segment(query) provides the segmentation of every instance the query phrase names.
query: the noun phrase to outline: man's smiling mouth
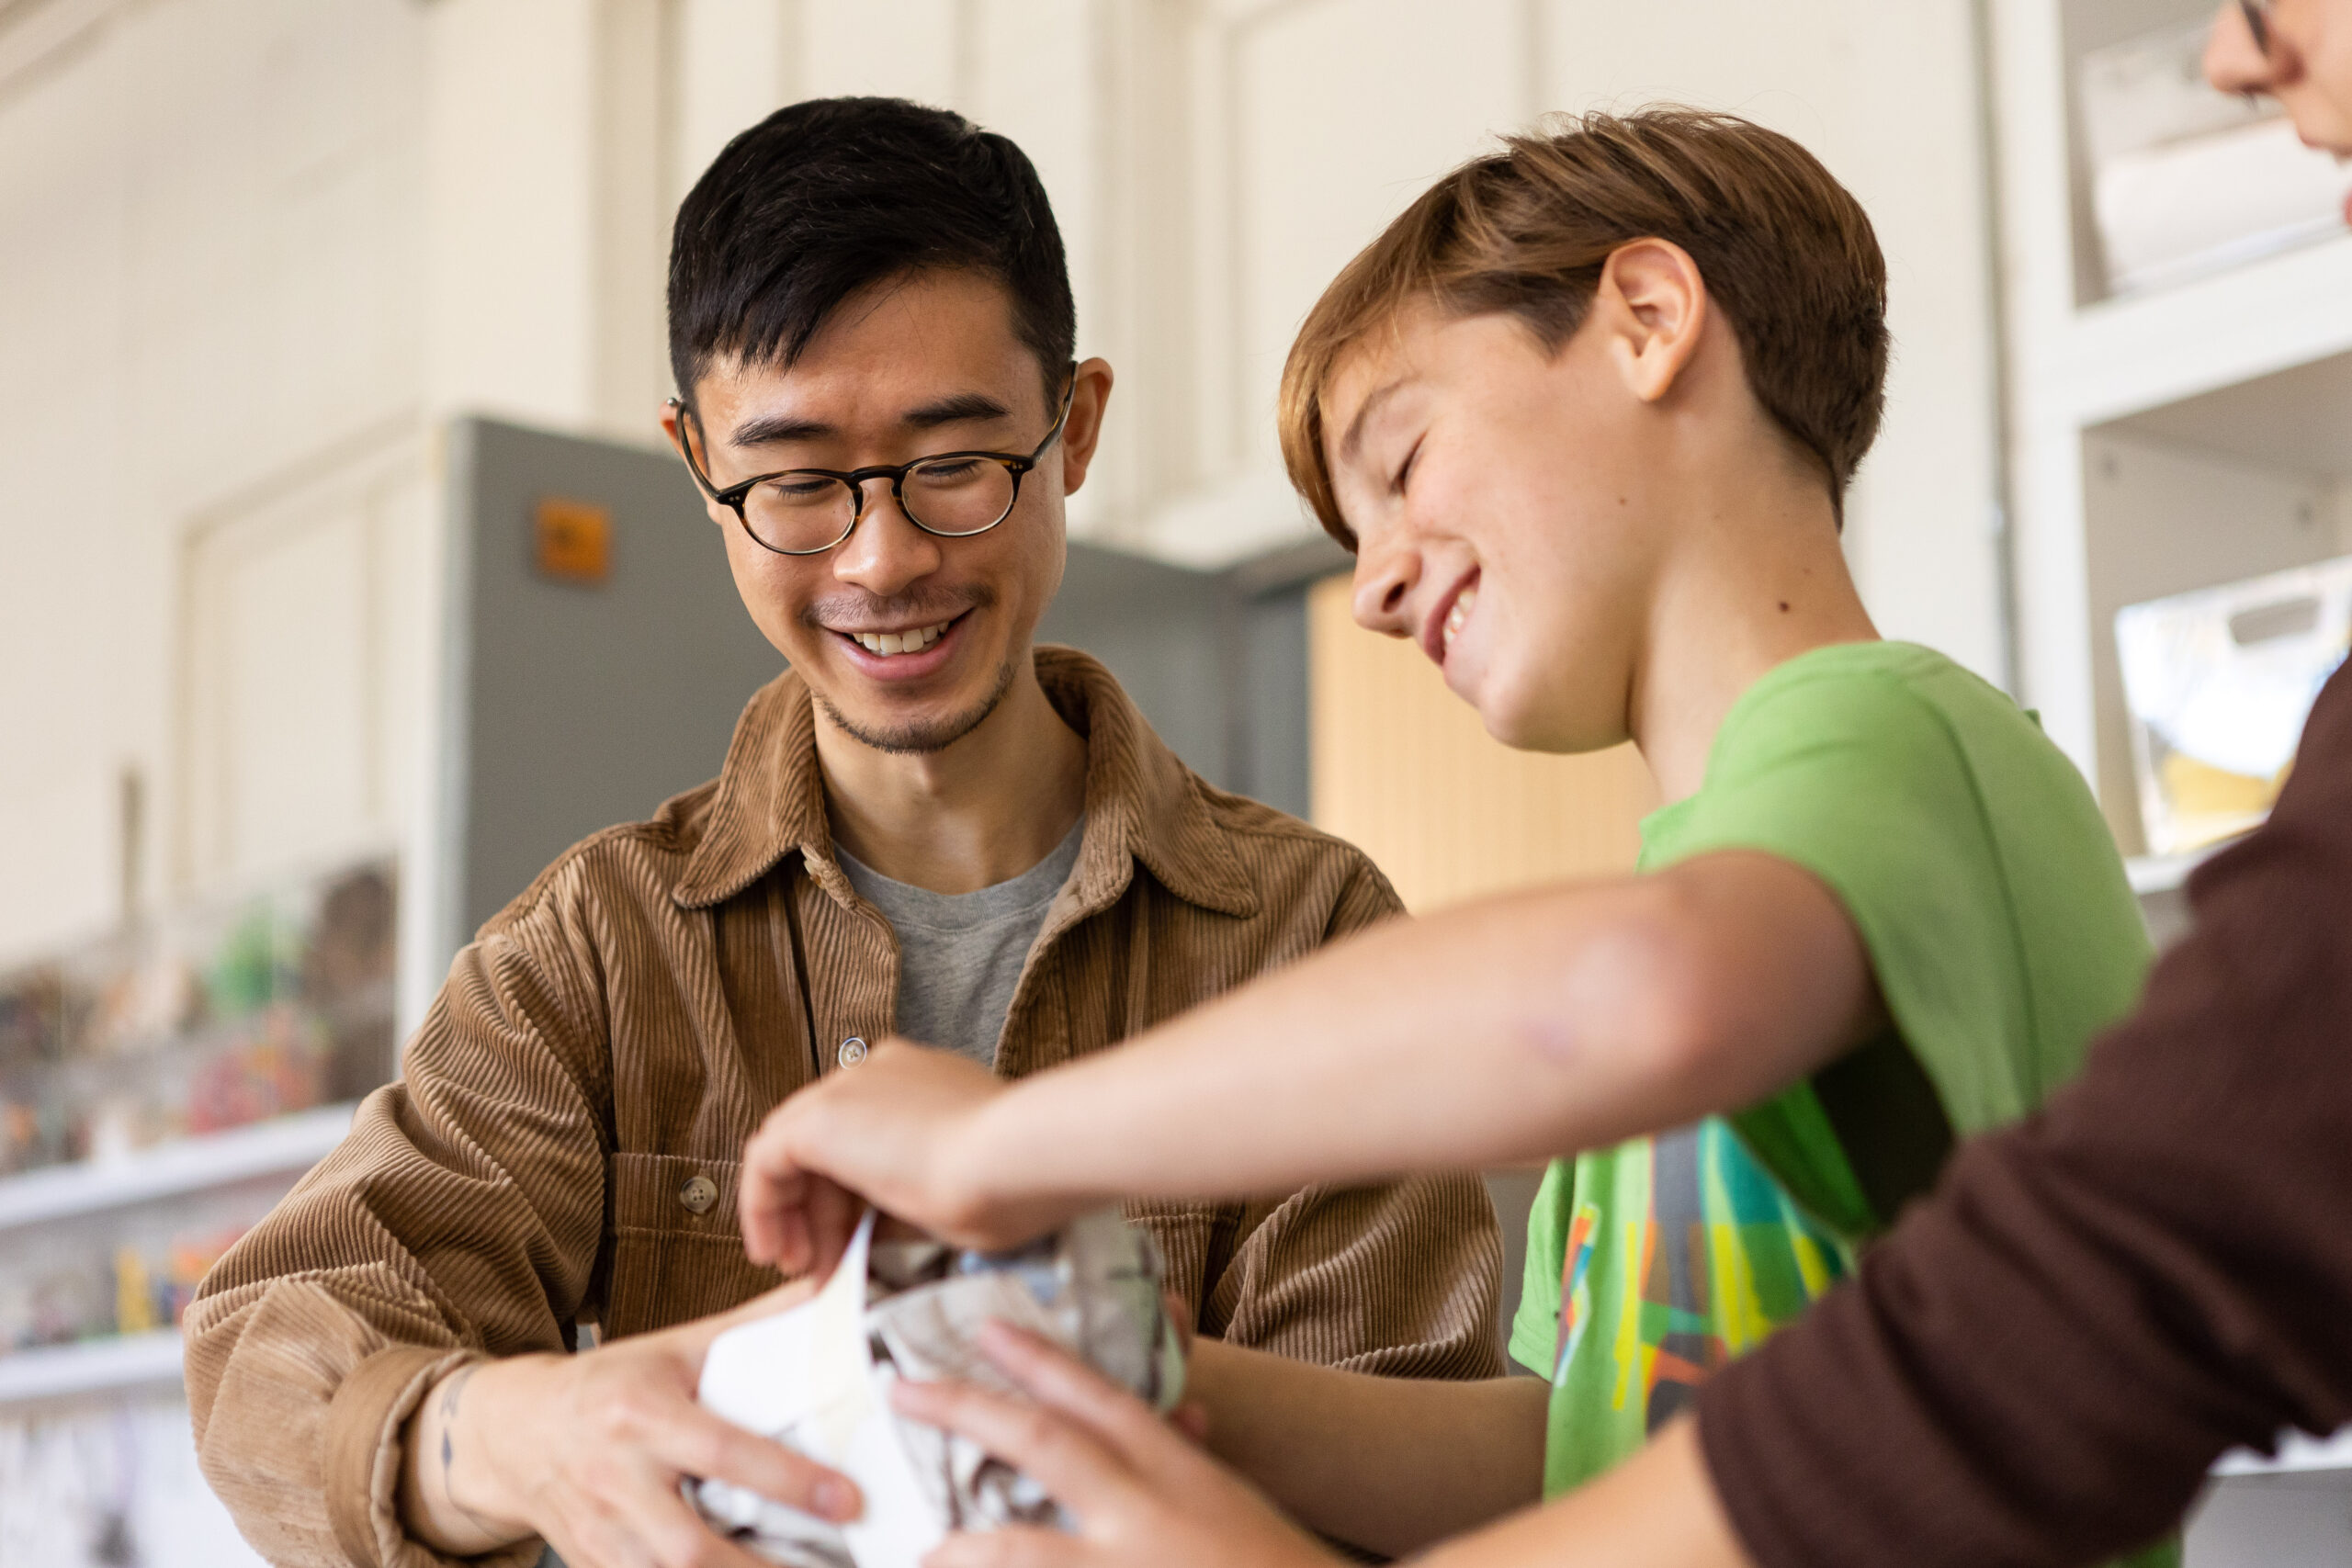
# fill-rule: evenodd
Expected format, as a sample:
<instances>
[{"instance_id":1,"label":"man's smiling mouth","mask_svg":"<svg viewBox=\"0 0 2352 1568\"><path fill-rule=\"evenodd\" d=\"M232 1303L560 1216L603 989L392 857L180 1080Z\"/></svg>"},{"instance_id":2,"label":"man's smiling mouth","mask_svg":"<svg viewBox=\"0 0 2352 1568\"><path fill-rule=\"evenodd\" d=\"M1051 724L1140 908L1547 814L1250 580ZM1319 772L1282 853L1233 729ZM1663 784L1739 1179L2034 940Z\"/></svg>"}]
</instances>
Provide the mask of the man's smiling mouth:
<instances>
[{"instance_id":1,"label":"man's smiling mouth","mask_svg":"<svg viewBox=\"0 0 2352 1568\"><path fill-rule=\"evenodd\" d=\"M868 620L867 627L817 623L824 631L854 645L868 658L883 660L929 654L957 629L978 605L968 604L951 611L936 604L904 606L906 610L943 616L935 621L886 630L873 628L871 622L898 619L888 606L877 604L842 615L842 620Z\"/></svg>"},{"instance_id":2,"label":"man's smiling mouth","mask_svg":"<svg viewBox=\"0 0 2352 1568\"><path fill-rule=\"evenodd\" d=\"M845 632L840 634L850 637L870 652L884 656L920 652L936 643L953 623L944 621L930 626L913 628L901 632Z\"/></svg>"}]
</instances>

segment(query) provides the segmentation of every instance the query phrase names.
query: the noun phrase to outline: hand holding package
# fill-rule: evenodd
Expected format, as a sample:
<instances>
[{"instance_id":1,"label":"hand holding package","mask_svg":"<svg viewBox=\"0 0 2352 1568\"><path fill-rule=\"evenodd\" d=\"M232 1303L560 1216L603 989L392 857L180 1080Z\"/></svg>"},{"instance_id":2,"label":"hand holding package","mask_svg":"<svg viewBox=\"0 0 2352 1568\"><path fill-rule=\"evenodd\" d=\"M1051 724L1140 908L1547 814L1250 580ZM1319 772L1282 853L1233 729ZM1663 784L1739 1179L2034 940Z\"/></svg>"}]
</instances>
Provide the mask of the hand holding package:
<instances>
[{"instance_id":1,"label":"hand holding package","mask_svg":"<svg viewBox=\"0 0 2352 1568\"><path fill-rule=\"evenodd\" d=\"M707 1518L751 1551L794 1568L910 1568L950 1530L1061 1522L1058 1508L1031 1479L991 1459L967 1440L897 1416L887 1396L892 1380L957 1379L1004 1390L1009 1385L976 1348L980 1325L998 1317L1060 1344L1164 1412L1181 1397L1184 1356L1162 1302L1163 1268L1151 1238L1103 1210L1029 1247L1002 1255L960 1251L932 1242L876 1242L870 1212L827 1285L802 1306L726 1332L710 1345L698 1395L714 1413L843 1472L860 1486L866 1505L858 1521L838 1527L721 1482L693 1483L692 1498Z\"/></svg>"}]
</instances>

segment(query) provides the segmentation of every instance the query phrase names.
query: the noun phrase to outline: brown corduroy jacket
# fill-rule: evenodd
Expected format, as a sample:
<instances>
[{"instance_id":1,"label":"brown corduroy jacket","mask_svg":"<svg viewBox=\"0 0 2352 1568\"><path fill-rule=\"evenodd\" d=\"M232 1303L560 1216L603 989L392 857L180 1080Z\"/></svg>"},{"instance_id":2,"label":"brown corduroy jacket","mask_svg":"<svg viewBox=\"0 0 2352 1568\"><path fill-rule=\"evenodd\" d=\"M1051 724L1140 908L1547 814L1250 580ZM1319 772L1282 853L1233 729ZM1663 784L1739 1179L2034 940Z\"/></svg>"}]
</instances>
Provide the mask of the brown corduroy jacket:
<instances>
[{"instance_id":1,"label":"brown corduroy jacket","mask_svg":"<svg viewBox=\"0 0 2352 1568\"><path fill-rule=\"evenodd\" d=\"M465 1359L577 1347L583 1324L612 1339L729 1308L778 1281L745 1258L736 1226L737 1156L767 1108L890 1032L899 957L892 928L853 891L833 857L807 689L788 672L752 699L718 779L571 849L464 949L405 1055L403 1079L368 1097L347 1140L215 1267L186 1317L187 1380L202 1469L255 1548L278 1564L443 1562L402 1530L396 1507L401 1432L427 1386ZM1003 1028L997 1066L1017 1077L1103 1047L1399 908L1392 889L1362 852L1268 807L1208 787L1166 748L1099 663L1069 649L1040 649L1035 667L1050 700L1088 742L1086 823L1078 863L1030 953ZM1404 1376L1496 1376L1499 1235L1481 1184L1467 1175L1222 1205L1136 1204L1204 1333L1307 1359Z\"/></svg>"}]
</instances>

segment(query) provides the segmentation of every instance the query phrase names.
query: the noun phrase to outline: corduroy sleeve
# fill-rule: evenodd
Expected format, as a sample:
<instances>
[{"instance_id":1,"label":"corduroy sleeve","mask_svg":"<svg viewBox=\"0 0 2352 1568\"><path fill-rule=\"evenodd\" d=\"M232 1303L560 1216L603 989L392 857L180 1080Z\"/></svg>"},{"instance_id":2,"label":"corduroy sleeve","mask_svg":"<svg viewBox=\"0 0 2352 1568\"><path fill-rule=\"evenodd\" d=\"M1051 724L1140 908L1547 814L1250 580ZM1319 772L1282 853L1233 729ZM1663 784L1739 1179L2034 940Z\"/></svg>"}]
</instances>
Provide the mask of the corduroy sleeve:
<instances>
[{"instance_id":1,"label":"corduroy sleeve","mask_svg":"<svg viewBox=\"0 0 2352 1568\"><path fill-rule=\"evenodd\" d=\"M583 1297L600 1245L605 1179L604 1053L585 1047L605 1032L587 920L567 902L572 886L554 872L461 954L403 1060L403 1078L367 1099L346 1140L213 1269L187 1314L187 1377L201 1468L250 1542L275 1564L407 1568L447 1561L404 1534L396 1508L401 1427L434 1381L466 1359L564 1348L566 1323ZM535 1562L536 1540L479 1562Z\"/></svg>"},{"instance_id":2,"label":"corduroy sleeve","mask_svg":"<svg viewBox=\"0 0 2352 1568\"><path fill-rule=\"evenodd\" d=\"M1308 1188L1272 1206L1250 1205L1236 1224L1237 1246L1209 1285L1202 1327L1235 1344L1351 1371L1407 1378L1484 1379L1504 1375L1498 1323L1502 1250L1493 1207L1478 1178L1462 1173L1358 1188Z\"/></svg>"},{"instance_id":3,"label":"corduroy sleeve","mask_svg":"<svg viewBox=\"0 0 2352 1568\"><path fill-rule=\"evenodd\" d=\"M1213 1249L1211 1276L1204 1280L1204 1327L1234 1343L1327 1365L1382 1375L1463 1379L1496 1377L1504 1374L1498 1325L1503 1247L1492 1204L1475 1173L1455 1173L1356 1188L1311 1187L1276 1202L1240 1206L1231 1214L1230 1246ZM1359 855L1355 872L1336 901L1325 940L1337 940L1402 913L1401 902L1379 870Z\"/></svg>"},{"instance_id":4,"label":"corduroy sleeve","mask_svg":"<svg viewBox=\"0 0 2352 1568\"><path fill-rule=\"evenodd\" d=\"M2339 673L2316 706L2292 777L2267 827L2205 867L2191 884L2195 931L2159 964L2140 1012L2093 1047L2086 1071L2036 1119L1963 1147L1939 1190L1864 1258L1858 1279L1702 1390L1700 1435L1712 1478L1745 1544L1765 1568L2061 1568L2137 1547L2177 1520L2220 1453L2237 1443L2265 1446L2285 1426L2326 1433L2352 1417L2352 1075L2346 1063L2352 978L2352 677Z\"/></svg>"}]
</instances>

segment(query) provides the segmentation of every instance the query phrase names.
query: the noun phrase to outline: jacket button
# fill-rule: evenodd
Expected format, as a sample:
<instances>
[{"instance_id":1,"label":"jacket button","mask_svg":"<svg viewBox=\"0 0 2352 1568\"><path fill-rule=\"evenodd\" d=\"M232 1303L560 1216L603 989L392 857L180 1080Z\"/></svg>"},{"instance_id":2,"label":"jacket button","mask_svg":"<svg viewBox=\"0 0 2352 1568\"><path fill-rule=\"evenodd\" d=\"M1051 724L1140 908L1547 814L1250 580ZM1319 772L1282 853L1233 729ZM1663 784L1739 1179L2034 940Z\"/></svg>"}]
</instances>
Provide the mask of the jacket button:
<instances>
[{"instance_id":1,"label":"jacket button","mask_svg":"<svg viewBox=\"0 0 2352 1568\"><path fill-rule=\"evenodd\" d=\"M718 1194L718 1185L707 1176L696 1175L684 1183L678 1190L678 1201L688 1211L698 1215L707 1212L717 1201Z\"/></svg>"},{"instance_id":2,"label":"jacket button","mask_svg":"<svg viewBox=\"0 0 2352 1568\"><path fill-rule=\"evenodd\" d=\"M838 1066L844 1068L852 1067L863 1062L868 1055L868 1046L864 1039L854 1035L842 1041L837 1050L836 1060Z\"/></svg>"}]
</instances>

